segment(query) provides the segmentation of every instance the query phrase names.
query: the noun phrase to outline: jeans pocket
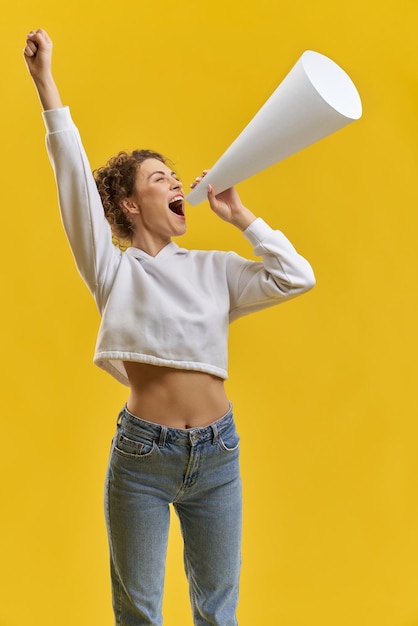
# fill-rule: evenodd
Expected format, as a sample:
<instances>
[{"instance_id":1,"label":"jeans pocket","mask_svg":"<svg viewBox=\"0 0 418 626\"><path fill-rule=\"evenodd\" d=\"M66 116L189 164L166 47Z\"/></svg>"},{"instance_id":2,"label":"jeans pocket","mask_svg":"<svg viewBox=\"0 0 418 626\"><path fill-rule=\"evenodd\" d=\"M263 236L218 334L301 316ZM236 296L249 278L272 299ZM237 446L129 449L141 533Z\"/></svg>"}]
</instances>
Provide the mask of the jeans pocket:
<instances>
[{"instance_id":1,"label":"jeans pocket","mask_svg":"<svg viewBox=\"0 0 418 626\"><path fill-rule=\"evenodd\" d=\"M218 440L220 448L224 451L229 452L234 452L239 448L240 440L238 433L236 431L235 426L236 425L232 424L229 426L218 435Z\"/></svg>"},{"instance_id":2,"label":"jeans pocket","mask_svg":"<svg viewBox=\"0 0 418 626\"><path fill-rule=\"evenodd\" d=\"M156 448L154 440L139 436L137 440L127 437L124 433L119 432L116 437L114 451L119 455L130 458L139 458L148 457L153 453Z\"/></svg>"}]
</instances>

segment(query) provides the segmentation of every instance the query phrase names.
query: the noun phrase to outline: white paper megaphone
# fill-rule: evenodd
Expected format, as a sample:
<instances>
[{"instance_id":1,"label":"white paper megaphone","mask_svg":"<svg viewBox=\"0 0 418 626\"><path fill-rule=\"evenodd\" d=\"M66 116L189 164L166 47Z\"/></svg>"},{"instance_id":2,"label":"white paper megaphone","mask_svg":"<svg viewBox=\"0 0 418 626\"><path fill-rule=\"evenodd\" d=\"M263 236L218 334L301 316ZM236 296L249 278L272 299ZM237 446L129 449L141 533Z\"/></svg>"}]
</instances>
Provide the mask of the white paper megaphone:
<instances>
[{"instance_id":1,"label":"white paper megaphone","mask_svg":"<svg viewBox=\"0 0 418 626\"><path fill-rule=\"evenodd\" d=\"M195 206L206 199L209 183L219 193L342 128L362 116L362 107L360 97L355 86L348 75L333 61L322 54L312 51L305 51L289 73L267 101L237 138L219 159L200 183L186 197L186 201Z\"/></svg>"}]
</instances>

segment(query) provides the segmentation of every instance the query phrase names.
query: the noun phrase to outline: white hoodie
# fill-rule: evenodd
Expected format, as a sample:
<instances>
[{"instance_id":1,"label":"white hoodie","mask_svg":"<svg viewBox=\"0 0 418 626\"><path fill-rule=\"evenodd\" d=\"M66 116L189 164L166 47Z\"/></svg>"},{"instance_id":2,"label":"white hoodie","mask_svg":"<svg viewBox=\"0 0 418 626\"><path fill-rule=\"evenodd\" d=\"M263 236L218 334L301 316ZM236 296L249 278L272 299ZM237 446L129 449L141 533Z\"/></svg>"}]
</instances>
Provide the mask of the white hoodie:
<instances>
[{"instance_id":1,"label":"white hoodie","mask_svg":"<svg viewBox=\"0 0 418 626\"><path fill-rule=\"evenodd\" d=\"M187 250L170 241L154 258L138 248L130 247L123 253L113 245L111 233L78 131L71 118L68 107L43 112L47 133L47 148L57 181L61 214L65 230L79 270L95 299L102 318L95 351L94 362L124 384L129 384L123 361L133 361L188 370L202 371L227 379L228 348L228 323L241 316L282 302L305 292L314 286L315 280L310 264L299 255L283 233L271 229L261 218L257 218L243 233L263 262L247 260L232 252Z\"/></svg>"}]
</instances>

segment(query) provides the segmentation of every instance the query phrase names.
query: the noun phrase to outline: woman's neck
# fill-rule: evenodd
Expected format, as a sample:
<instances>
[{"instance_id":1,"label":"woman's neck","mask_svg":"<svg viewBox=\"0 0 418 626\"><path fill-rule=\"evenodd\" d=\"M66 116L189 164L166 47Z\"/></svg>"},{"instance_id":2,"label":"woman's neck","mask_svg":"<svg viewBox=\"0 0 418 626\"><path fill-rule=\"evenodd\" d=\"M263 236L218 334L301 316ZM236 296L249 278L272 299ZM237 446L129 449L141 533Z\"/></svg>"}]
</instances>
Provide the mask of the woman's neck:
<instances>
[{"instance_id":1,"label":"woman's neck","mask_svg":"<svg viewBox=\"0 0 418 626\"><path fill-rule=\"evenodd\" d=\"M132 238L131 245L145 252L149 255L154 257L167 245L171 242L171 238L164 239L156 238L147 233L136 233Z\"/></svg>"}]
</instances>

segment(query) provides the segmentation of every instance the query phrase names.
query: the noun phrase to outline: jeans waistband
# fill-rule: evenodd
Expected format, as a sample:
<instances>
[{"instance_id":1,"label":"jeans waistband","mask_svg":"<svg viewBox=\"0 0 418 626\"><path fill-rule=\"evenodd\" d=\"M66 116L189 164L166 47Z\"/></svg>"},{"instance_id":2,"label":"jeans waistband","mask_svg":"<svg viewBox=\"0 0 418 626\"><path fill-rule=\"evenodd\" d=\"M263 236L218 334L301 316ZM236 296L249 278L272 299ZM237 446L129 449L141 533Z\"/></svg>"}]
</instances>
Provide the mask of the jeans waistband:
<instances>
[{"instance_id":1,"label":"jeans waistband","mask_svg":"<svg viewBox=\"0 0 418 626\"><path fill-rule=\"evenodd\" d=\"M152 435L158 445L163 446L165 442L169 442L181 444L191 444L193 445L210 440L214 440L227 428L233 423L233 411L231 402L228 412L222 417L205 427L198 427L187 429L181 429L173 428L147 421L130 413L126 406L122 410L119 415L117 423L129 430L141 430L146 431L148 435Z\"/></svg>"}]
</instances>

